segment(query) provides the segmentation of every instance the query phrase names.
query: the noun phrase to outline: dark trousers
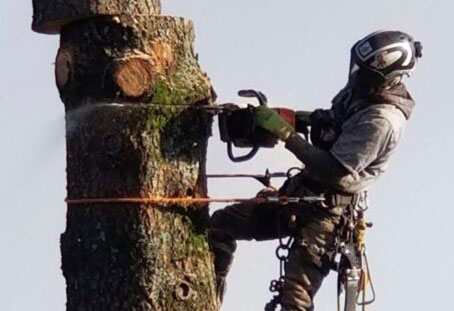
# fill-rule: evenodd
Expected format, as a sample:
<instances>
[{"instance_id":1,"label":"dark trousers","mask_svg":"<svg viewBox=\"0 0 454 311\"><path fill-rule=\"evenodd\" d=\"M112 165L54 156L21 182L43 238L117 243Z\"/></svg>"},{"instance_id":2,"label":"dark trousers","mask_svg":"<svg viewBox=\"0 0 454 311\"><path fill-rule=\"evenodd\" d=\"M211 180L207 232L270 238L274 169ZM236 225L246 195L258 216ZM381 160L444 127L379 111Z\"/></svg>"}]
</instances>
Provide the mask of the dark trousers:
<instances>
[{"instance_id":1,"label":"dark trousers","mask_svg":"<svg viewBox=\"0 0 454 311\"><path fill-rule=\"evenodd\" d=\"M211 216L210 241L211 247L215 257L215 265L218 299L221 304L225 288L225 280L233 260L237 240L267 240L294 235L295 241L289 252L289 256L285 266L285 282L281 297L282 311L309 311L314 309L313 299L329 269L326 263L327 255L335 249L336 238L341 222L343 207L336 207L326 208L305 206L270 204L249 205L245 204L230 205L216 212Z\"/></svg>"}]
</instances>

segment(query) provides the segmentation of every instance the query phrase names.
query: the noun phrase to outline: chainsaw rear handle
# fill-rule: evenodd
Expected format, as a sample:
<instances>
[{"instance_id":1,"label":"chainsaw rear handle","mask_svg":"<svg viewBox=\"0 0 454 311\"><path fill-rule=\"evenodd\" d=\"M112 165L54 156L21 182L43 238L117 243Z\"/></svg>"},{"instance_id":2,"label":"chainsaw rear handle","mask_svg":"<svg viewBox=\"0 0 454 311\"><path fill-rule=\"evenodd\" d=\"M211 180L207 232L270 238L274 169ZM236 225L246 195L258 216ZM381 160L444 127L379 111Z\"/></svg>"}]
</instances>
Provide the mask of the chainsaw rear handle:
<instances>
[{"instance_id":1,"label":"chainsaw rear handle","mask_svg":"<svg viewBox=\"0 0 454 311\"><path fill-rule=\"evenodd\" d=\"M249 160L254 157L257 153L259 149L259 146L253 146L251 150L248 154L241 156L235 156L233 153L233 145L231 141L227 142L227 150L228 156L232 162L241 162Z\"/></svg>"},{"instance_id":2,"label":"chainsaw rear handle","mask_svg":"<svg viewBox=\"0 0 454 311\"><path fill-rule=\"evenodd\" d=\"M227 143L227 150L228 156L232 162L241 162L249 160L254 157L257 153L260 147L256 145L255 147L254 145L248 154L240 156L235 156L233 152L233 144L230 140ZM241 97L253 98L257 98L258 101L260 106L266 106L268 101L266 95L259 91L248 89L246 90L242 90L238 91L238 95Z\"/></svg>"}]
</instances>

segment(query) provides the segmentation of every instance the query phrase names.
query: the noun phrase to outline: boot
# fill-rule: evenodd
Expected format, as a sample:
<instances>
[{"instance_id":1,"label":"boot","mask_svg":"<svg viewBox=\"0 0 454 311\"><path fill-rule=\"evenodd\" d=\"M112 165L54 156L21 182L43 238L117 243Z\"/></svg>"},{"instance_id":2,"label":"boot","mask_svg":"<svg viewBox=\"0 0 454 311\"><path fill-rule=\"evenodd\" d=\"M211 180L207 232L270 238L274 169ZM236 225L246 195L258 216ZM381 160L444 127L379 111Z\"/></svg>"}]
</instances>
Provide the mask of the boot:
<instances>
[{"instance_id":1,"label":"boot","mask_svg":"<svg viewBox=\"0 0 454 311\"><path fill-rule=\"evenodd\" d=\"M216 276L216 295L218 308L220 308L220 307L222 304L226 290L226 277L220 276Z\"/></svg>"}]
</instances>

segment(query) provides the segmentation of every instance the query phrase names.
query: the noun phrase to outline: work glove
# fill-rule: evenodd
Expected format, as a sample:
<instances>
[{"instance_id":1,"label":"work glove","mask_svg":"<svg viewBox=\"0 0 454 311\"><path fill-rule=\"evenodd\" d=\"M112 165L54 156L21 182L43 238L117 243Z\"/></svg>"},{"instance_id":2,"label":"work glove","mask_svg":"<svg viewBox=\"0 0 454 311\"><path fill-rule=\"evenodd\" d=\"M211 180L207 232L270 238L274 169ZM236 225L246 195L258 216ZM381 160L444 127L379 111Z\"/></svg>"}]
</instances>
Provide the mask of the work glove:
<instances>
[{"instance_id":1,"label":"work glove","mask_svg":"<svg viewBox=\"0 0 454 311\"><path fill-rule=\"evenodd\" d=\"M334 113L332 110L320 109L316 109L308 116L309 122L312 126L331 126L334 121Z\"/></svg>"},{"instance_id":2,"label":"work glove","mask_svg":"<svg viewBox=\"0 0 454 311\"><path fill-rule=\"evenodd\" d=\"M256 194L256 198L266 198L276 196L278 195L278 191L276 188L272 187L267 187L261 190Z\"/></svg>"},{"instance_id":3,"label":"work glove","mask_svg":"<svg viewBox=\"0 0 454 311\"><path fill-rule=\"evenodd\" d=\"M338 136L335 130L335 121L334 112L331 110L320 109L316 109L309 117L311 125L310 137L313 145L325 150L329 150L334 142L337 136Z\"/></svg>"},{"instance_id":4,"label":"work glove","mask_svg":"<svg viewBox=\"0 0 454 311\"><path fill-rule=\"evenodd\" d=\"M296 130L288 123L276 112L266 106L260 106L256 108L255 117L256 125L266 130L282 141L286 141Z\"/></svg>"},{"instance_id":5,"label":"work glove","mask_svg":"<svg viewBox=\"0 0 454 311\"><path fill-rule=\"evenodd\" d=\"M310 133L309 128L311 125L310 115L314 112L306 111L296 111L295 114L295 131L304 135L305 139L308 140L309 136Z\"/></svg>"}]
</instances>

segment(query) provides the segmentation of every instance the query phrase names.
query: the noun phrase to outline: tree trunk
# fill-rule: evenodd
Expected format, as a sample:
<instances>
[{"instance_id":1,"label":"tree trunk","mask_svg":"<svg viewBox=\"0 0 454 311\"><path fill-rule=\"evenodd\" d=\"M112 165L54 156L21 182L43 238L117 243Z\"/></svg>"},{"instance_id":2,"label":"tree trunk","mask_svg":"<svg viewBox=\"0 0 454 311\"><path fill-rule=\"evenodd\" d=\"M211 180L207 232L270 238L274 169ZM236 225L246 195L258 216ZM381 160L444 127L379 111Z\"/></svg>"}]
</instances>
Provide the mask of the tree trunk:
<instances>
[{"instance_id":1,"label":"tree trunk","mask_svg":"<svg viewBox=\"0 0 454 311\"><path fill-rule=\"evenodd\" d=\"M34 13L33 18L32 29L37 32L48 34L53 34L60 33L62 27L77 20L88 18L93 16L136 15L160 15L161 9L160 0L33 0L33 9Z\"/></svg>"},{"instance_id":2,"label":"tree trunk","mask_svg":"<svg viewBox=\"0 0 454 311\"><path fill-rule=\"evenodd\" d=\"M67 161L67 186L69 199L143 197L150 195L166 197L203 197L207 196L205 166L207 143L211 132L212 114L196 106L213 104L211 88L208 78L198 65L192 46L194 38L192 23L182 18L122 14L117 16L97 16L79 20L61 28L61 46L56 59L56 80L66 111ZM208 214L208 206L106 203L100 204L68 204L66 232L61 236L62 268L67 284L67 311L97 311L110 310L161 311L216 310L214 274L206 233Z\"/></svg>"}]
</instances>

